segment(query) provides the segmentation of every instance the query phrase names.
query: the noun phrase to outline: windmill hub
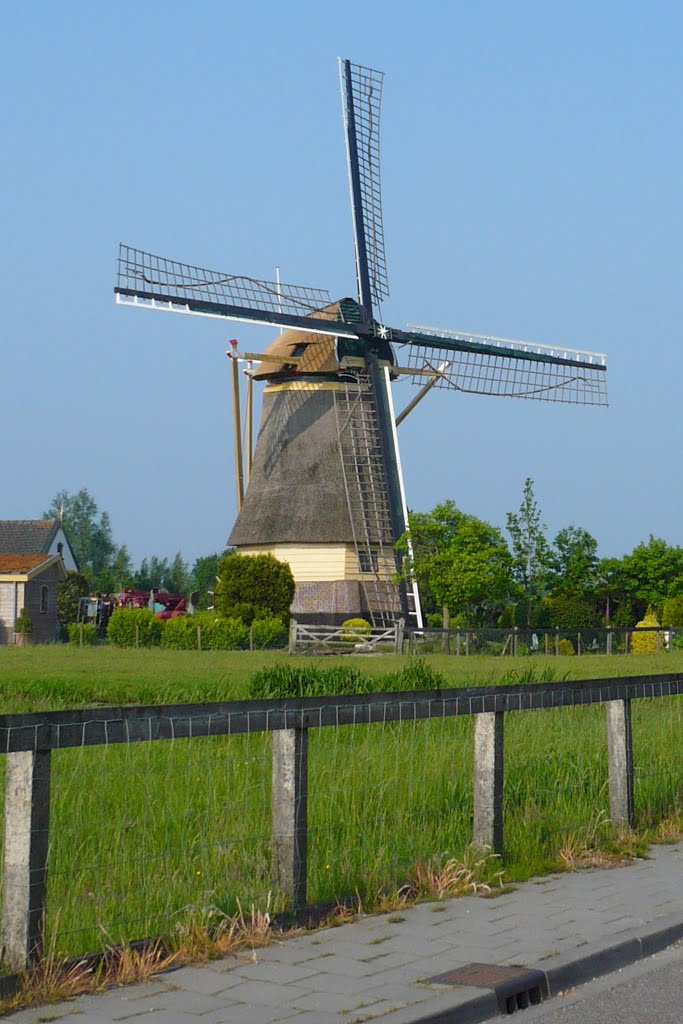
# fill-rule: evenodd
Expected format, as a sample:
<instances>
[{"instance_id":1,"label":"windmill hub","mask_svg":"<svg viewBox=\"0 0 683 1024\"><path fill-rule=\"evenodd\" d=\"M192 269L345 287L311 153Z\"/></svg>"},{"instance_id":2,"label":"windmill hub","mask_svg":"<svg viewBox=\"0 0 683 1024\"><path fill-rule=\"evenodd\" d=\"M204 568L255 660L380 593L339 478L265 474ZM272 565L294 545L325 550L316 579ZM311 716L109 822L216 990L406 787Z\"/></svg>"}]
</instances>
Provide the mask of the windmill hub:
<instances>
[{"instance_id":1,"label":"windmill hub","mask_svg":"<svg viewBox=\"0 0 683 1024\"><path fill-rule=\"evenodd\" d=\"M293 613L300 619L336 622L361 614L380 626L402 616L422 625L418 591L395 552L396 540L407 531L407 511L395 428L434 386L467 393L589 405L607 405L605 357L595 353L425 327L403 330L380 323L374 314L388 294L380 182L379 131L383 74L343 59L340 70L353 220L358 297L333 300L325 290L208 270L120 245L115 294L118 303L196 315L271 325L283 331L262 353L249 355L247 402L250 411L253 380L264 382L262 419L252 463L249 412L247 446L248 488L244 496L237 359L232 359L235 402L235 443L240 511L228 542L244 553L269 552L290 563L297 585ZM421 389L398 417L394 417L391 383L404 375Z\"/></svg>"}]
</instances>

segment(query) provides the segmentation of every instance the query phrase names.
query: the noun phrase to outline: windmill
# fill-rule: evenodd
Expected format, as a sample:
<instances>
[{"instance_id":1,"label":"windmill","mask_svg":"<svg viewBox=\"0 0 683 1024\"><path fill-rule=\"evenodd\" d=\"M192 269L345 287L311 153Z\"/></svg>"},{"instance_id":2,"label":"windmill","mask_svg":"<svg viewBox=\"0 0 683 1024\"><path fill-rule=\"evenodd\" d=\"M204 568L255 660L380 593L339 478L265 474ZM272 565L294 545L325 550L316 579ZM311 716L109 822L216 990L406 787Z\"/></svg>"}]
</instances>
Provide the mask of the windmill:
<instances>
[{"instance_id":1,"label":"windmill","mask_svg":"<svg viewBox=\"0 0 683 1024\"><path fill-rule=\"evenodd\" d=\"M422 624L416 585L394 582L402 569L394 545L407 528L407 511L396 428L434 386L457 392L589 405L607 405L605 356L494 337L411 325L406 330L387 326L381 318L381 303L388 295L380 184L379 130L383 73L340 59L340 74L355 243L357 298L334 299L324 290L270 281L211 271L120 245L115 300L122 304L280 327L280 334L261 354L232 351L239 511L228 542L244 553L269 552L291 564L297 585L294 610L298 618L334 622L361 613L380 626L403 616ZM253 456L249 439L246 445L247 490L244 494L240 428L238 359L248 360L248 439L251 432L252 381L265 381L261 424ZM394 415L391 383L405 376L420 389L399 416Z\"/></svg>"}]
</instances>

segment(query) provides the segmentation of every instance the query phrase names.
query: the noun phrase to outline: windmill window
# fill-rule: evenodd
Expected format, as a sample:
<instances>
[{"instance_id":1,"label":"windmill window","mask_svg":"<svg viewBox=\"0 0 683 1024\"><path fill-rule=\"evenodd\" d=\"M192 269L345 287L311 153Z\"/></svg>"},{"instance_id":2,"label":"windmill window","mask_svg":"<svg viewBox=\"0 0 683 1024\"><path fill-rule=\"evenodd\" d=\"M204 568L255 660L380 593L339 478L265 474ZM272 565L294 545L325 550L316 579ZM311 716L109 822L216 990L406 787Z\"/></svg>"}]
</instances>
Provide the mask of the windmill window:
<instances>
[{"instance_id":1,"label":"windmill window","mask_svg":"<svg viewBox=\"0 0 683 1024\"><path fill-rule=\"evenodd\" d=\"M47 614L48 610L48 589L47 585L42 585L40 591L40 614Z\"/></svg>"},{"instance_id":2,"label":"windmill window","mask_svg":"<svg viewBox=\"0 0 683 1024\"><path fill-rule=\"evenodd\" d=\"M361 573L377 573L378 567L378 557L376 551L361 551L358 553L359 561L359 566Z\"/></svg>"}]
</instances>

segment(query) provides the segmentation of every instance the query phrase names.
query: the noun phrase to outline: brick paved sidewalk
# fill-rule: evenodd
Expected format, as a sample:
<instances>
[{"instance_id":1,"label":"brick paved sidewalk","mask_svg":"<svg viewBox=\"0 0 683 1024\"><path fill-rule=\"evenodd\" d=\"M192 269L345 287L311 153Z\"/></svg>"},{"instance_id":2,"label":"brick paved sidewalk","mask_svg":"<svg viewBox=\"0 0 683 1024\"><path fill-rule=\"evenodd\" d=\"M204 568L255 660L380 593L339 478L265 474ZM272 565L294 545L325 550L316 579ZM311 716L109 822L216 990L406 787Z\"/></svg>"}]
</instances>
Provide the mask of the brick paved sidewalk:
<instances>
[{"instance_id":1,"label":"brick paved sidewalk","mask_svg":"<svg viewBox=\"0 0 683 1024\"><path fill-rule=\"evenodd\" d=\"M391 1024L425 1021L481 1021L498 1012L491 990L429 986L424 979L472 962L537 967L556 980L555 989L638 957L683 935L683 842L673 845L653 847L647 859L627 867L543 876L495 898L470 897L425 904L394 914L367 917L355 923L311 934L206 965L180 968L146 984L111 990L99 996L84 996L70 1002L18 1012L6 1018L16 1024L36 1024L41 1020L58 1020L66 1024L100 1024L147 1019L156 1024L274 1024L283 1020L298 1024L353 1024L374 1019Z\"/></svg>"}]
</instances>

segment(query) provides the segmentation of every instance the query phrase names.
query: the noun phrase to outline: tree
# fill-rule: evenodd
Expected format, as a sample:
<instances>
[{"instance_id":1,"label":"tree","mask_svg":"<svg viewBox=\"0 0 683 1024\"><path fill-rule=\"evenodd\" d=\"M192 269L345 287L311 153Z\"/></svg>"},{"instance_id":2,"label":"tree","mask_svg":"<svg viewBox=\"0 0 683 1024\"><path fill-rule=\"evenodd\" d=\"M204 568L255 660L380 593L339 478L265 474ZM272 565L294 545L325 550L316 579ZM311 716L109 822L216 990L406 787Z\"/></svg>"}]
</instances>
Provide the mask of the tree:
<instances>
[{"instance_id":1,"label":"tree","mask_svg":"<svg viewBox=\"0 0 683 1024\"><path fill-rule=\"evenodd\" d=\"M89 582L81 572L69 572L66 579L58 583L57 588L56 609L60 624L64 626L77 622L80 598L89 595Z\"/></svg>"},{"instance_id":2,"label":"tree","mask_svg":"<svg viewBox=\"0 0 683 1024\"><path fill-rule=\"evenodd\" d=\"M597 568L599 560L597 554L598 543L586 529L571 525L559 531L554 541L552 590L579 595L587 595L594 592L598 581Z\"/></svg>"},{"instance_id":3,"label":"tree","mask_svg":"<svg viewBox=\"0 0 683 1024\"><path fill-rule=\"evenodd\" d=\"M113 540L110 519L107 512L100 513L97 504L86 488L82 488L78 493L72 495L66 490L58 491L43 518L61 518L67 533L80 570L87 579L92 589L105 589L98 586L98 578L116 562L119 550Z\"/></svg>"},{"instance_id":4,"label":"tree","mask_svg":"<svg viewBox=\"0 0 683 1024\"><path fill-rule=\"evenodd\" d=\"M534 495L534 486L532 478L527 478L524 485L523 498L518 513L507 513L507 528L512 540L514 574L523 591L527 608L527 625L531 626L532 604L544 596L548 588L552 566L551 552L546 536L546 528L541 519L541 514Z\"/></svg>"},{"instance_id":5,"label":"tree","mask_svg":"<svg viewBox=\"0 0 683 1024\"><path fill-rule=\"evenodd\" d=\"M641 543L621 559L603 559L598 566L599 580L599 591L610 604L610 620L616 625L632 625L636 620L644 615L648 607L661 608L666 598L683 594L683 548L670 545L664 540L651 535L647 543ZM613 608L615 602L617 606L616 615Z\"/></svg>"},{"instance_id":6,"label":"tree","mask_svg":"<svg viewBox=\"0 0 683 1024\"><path fill-rule=\"evenodd\" d=\"M412 571L422 587L427 587L437 602L451 614L460 614L470 621L488 617L510 598L514 589L512 574L512 561L507 544L500 531L494 526L461 511L449 500L438 505L429 513L411 513L409 517L410 535L413 548L413 560ZM399 549L407 550L407 535L399 543Z\"/></svg>"},{"instance_id":7,"label":"tree","mask_svg":"<svg viewBox=\"0 0 683 1024\"><path fill-rule=\"evenodd\" d=\"M166 583L170 569L169 563L167 558L161 558L155 555L149 559L143 558L139 568L135 573L133 579L135 589L144 590L158 589L164 586L170 590Z\"/></svg>"},{"instance_id":8,"label":"tree","mask_svg":"<svg viewBox=\"0 0 683 1024\"><path fill-rule=\"evenodd\" d=\"M197 605L199 609L205 610L209 604L213 604L213 592L216 586L216 578L218 574L220 561L230 552L226 551L222 554L214 554L197 558L194 563L190 578L190 589L197 594Z\"/></svg>"},{"instance_id":9,"label":"tree","mask_svg":"<svg viewBox=\"0 0 683 1024\"><path fill-rule=\"evenodd\" d=\"M170 565L163 584L169 592L185 594L188 591L190 583L189 570L187 563L183 560L180 552L177 552L173 560Z\"/></svg>"},{"instance_id":10,"label":"tree","mask_svg":"<svg viewBox=\"0 0 683 1024\"><path fill-rule=\"evenodd\" d=\"M214 606L222 614L228 617L240 618L247 624L262 616L279 616L287 620L295 589L295 583L289 563L280 561L270 554L254 555L243 555L232 553L221 559L218 570L218 580L214 589Z\"/></svg>"}]
</instances>

